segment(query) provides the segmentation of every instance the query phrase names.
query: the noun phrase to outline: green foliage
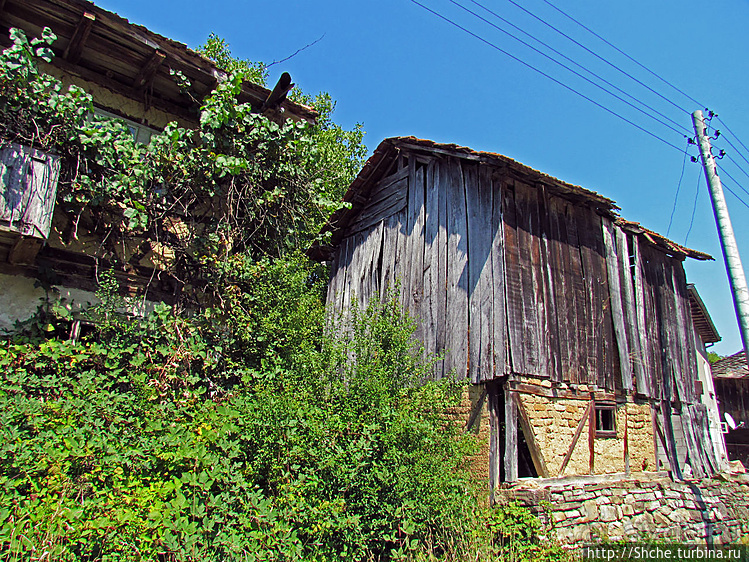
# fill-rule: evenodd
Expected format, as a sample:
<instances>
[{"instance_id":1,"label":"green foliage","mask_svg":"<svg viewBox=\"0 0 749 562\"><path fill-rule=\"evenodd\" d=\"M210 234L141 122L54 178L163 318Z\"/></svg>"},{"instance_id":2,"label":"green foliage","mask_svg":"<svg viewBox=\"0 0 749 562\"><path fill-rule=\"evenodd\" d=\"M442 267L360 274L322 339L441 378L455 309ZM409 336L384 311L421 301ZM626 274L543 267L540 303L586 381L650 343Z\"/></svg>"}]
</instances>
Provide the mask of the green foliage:
<instances>
[{"instance_id":1,"label":"green foliage","mask_svg":"<svg viewBox=\"0 0 749 562\"><path fill-rule=\"evenodd\" d=\"M277 123L253 111L252 106L236 101L245 80L263 80L262 66L232 59L224 42L212 35L204 50L233 71L201 104L200 118L194 130L171 123L146 146L137 144L123 121L93 117L91 96L74 86L65 91L59 80L38 71L38 59L48 59L54 35L46 29L42 39L28 40L21 30L12 30L13 45L0 56L0 106L3 138L46 150L54 150L65 156L57 203L70 217L88 216L92 234L101 233L103 256L116 264L119 258L115 249L127 240L148 239L165 241L175 253L173 271L179 278L188 277L198 290L210 292L211 268L216 260L235 253L245 253L255 259L264 255L277 256L312 243L329 215L340 206L340 196L360 166L365 153L360 126L347 132L329 119L334 105L327 94L315 98L323 113L317 125L289 120ZM174 221L187 225L178 236L174 234ZM190 88L185 78L177 76L183 88Z\"/></svg>"},{"instance_id":2,"label":"green foliage","mask_svg":"<svg viewBox=\"0 0 749 562\"><path fill-rule=\"evenodd\" d=\"M708 351L707 356L708 354L708 361L711 365L724 358L724 357L712 351Z\"/></svg>"},{"instance_id":3,"label":"green foliage","mask_svg":"<svg viewBox=\"0 0 749 562\"><path fill-rule=\"evenodd\" d=\"M144 238L169 241L178 256L175 271L190 282L185 291L196 303L191 315L161 304L145 319L128 315L132 303L122 296L115 270L99 272L99 303L74 317L71 304L54 299L54 277L39 279L48 294L37 315L15 336L0 341L0 547L5 560L399 560L474 559L477 552L489 557L504 553L505 537L524 558L526 542L537 548L537 525L521 511L487 511L479 507L464 465L470 443L444 413L461 392L450 381L428 382L429 363L412 338L413 326L391 298L325 326L324 291L325 267L310 263L299 253L316 235L365 157L360 125L348 132L331 121L334 104L326 93L312 98L294 91L294 100L312 105L321 113L317 124L269 121L236 100L244 80L266 81L264 66L231 59L226 43L212 35L203 51L232 73L203 103L195 131L171 124L147 146L137 145L123 122L93 118L91 97L38 71L37 61L50 58L51 31L31 41L14 29L13 44L0 58L0 118L3 138L61 154L65 163L57 204L74 216L89 215L111 245ZM82 339L68 339L73 319L97 326ZM189 91L189 80L174 73L181 87ZM173 227L180 221L189 225L185 233Z\"/></svg>"},{"instance_id":4,"label":"green foliage","mask_svg":"<svg viewBox=\"0 0 749 562\"><path fill-rule=\"evenodd\" d=\"M444 409L455 400L455 391L447 382L422 384L424 368L411 338L412 325L401 318L396 304L376 305L358 314L337 338L323 337L311 327L320 325L320 316L306 315L319 288L305 280L299 302L284 295L271 304L290 315L315 344L295 346L272 362L269 348L258 346L241 351L249 358L240 380L218 382L220 374L240 366L211 340L232 328L220 323L211 325L206 315L190 320L175 316L162 305L144 322L130 321L129 328L75 342L38 336L6 342L0 350L0 368L5 373L0 388L0 545L20 558L31 555L32 549L49 549L52 559L150 560L167 553L175 560L202 559L292 560L385 559L415 551L428 536L438 548L454 531L448 522L460 521L476 502L461 464L467 446L444 416ZM257 282L244 288L252 297L268 298L269 275L298 280L300 264L262 263L247 271ZM284 332L274 321L258 331Z\"/></svg>"}]
</instances>

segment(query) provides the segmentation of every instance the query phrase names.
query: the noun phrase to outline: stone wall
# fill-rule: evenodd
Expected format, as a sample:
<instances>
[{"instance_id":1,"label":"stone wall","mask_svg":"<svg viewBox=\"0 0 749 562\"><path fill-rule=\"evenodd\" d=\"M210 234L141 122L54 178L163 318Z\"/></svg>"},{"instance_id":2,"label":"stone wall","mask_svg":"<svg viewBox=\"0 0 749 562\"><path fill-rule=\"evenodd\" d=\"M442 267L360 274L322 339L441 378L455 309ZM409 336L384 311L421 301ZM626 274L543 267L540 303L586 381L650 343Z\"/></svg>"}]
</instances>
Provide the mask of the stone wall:
<instances>
[{"instance_id":1,"label":"stone wall","mask_svg":"<svg viewBox=\"0 0 749 562\"><path fill-rule=\"evenodd\" d=\"M649 473L623 479L623 475L601 477L548 479L522 482L501 491L501 501L516 501L531 508L563 544L574 544L582 541L621 540L634 541L652 539L719 544L734 543L749 533L749 478L744 475L677 483L670 480L665 473Z\"/></svg>"},{"instance_id":2,"label":"stone wall","mask_svg":"<svg viewBox=\"0 0 749 562\"><path fill-rule=\"evenodd\" d=\"M459 405L449 409L447 413L460 429L465 431L476 440L477 451L469 460L469 469L475 481L488 491L489 483L489 462L490 458L489 447L491 427L489 422L488 401L483 385L469 385L464 388Z\"/></svg>"}]
</instances>

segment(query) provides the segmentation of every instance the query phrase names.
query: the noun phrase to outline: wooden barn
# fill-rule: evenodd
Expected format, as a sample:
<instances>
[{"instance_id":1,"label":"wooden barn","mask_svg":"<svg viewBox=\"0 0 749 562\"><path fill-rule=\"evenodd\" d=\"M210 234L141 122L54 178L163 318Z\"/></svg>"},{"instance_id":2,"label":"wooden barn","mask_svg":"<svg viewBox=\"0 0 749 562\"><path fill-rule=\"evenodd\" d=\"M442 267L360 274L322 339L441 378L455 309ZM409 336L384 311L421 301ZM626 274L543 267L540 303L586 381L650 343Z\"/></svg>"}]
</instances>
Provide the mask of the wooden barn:
<instances>
[{"instance_id":1,"label":"wooden barn","mask_svg":"<svg viewBox=\"0 0 749 562\"><path fill-rule=\"evenodd\" d=\"M327 301L335 311L345 313L355 301L361 306L398 285L403 306L418 320L417 334L427 353L445 355L435 367L434 378L453 376L470 381L464 412L468 429L488 437L480 476L488 478L492 489L502 482L529 477L668 471L677 479L710 475L721 468L721 449L713 446L698 381L695 333L683 263L686 258L708 260L708 255L683 247L618 216L616 203L592 191L560 181L503 156L409 137L383 140L343 198L352 206L335 214L327 227L331 232L331 245L311 248L312 257L332 263Z\"/></svg>"}]
</instances>

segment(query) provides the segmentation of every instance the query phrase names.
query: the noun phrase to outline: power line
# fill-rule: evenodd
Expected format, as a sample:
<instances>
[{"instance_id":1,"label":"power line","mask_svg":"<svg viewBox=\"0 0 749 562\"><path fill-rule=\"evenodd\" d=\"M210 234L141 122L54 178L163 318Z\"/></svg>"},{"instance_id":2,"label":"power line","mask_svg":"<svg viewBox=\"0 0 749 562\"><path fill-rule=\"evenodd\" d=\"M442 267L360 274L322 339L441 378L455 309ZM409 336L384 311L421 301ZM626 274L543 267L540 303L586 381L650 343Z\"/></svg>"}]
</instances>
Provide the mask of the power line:
<instances>
[{"instance_id":1,"label":"power line","mask_svg":"<svg viewBox=\"0 0 749 562\"><path fill-rule=\"evenodd\" d=\"M726 157L741 171L748 177L749 177L749 173L746 172L730 155L731 154L726 154Z\"/></svg>"},{"instance_id":2,"label":"power line","mask_svg":"<svg viewBox=\"0 0 749 562\"><path fill-rule=\"evenodd\" d=\"M738 155L742 157L747 164L749 164L749 160L741 153L741 151L736 148L731 142L729 138L728 138L724 135L722 135L723 139L727 142L729 146L731 146Z\"/></svg>"},{"instance_id":3,"label":"power line","mask_svg":"<svg viewBox=\"0 0 749 562\"><path fill-rule=\"evenodd\" d=\"M689 142L687 144L687 149L684 150L684 157L680 177L678 182L672 210L668 226L667 231L666 237L668 238L677 206L678 196L679 196L680 188L684 175L687 158L688 154L688 150Z\"/></svg>"},{"instance_id":4,"label":"power line","mask_svg":"<svg viewBox=\"0 0 749 562\"><path fill-rule=\"evenodd\" d=\"M531 69L561 86L567 89L600 108L626 122L645 133L673 148L681 153L682 149L652 132L624 117L613 110L592 99L550 75L517 57L493 43L471 31L443 15L428 7L417 0L410 0L410 1L450 24L509 57L519 63Z\"/></svg>"},{"instance_id":5,"label":"power line","mask_svg":"<svg viewBox=\"0 0 749 562\"><path fill-rule=\"evenodd\" d=\"M630 94L591 70L587 68L548 44L519 27L475 0L469 0L474 4L478 6L496 18L539 43L559 56L570 62L609 86L640 104L688 133L690 130L661 112ZM536 48L502 28L484 18L455 0L450 0L450 2L526 46L604 91L651 118L681 134L681 131L677 130L632 104L580 74L552 57Z\"/></svg>"},{"instance_id":6,"label":"power line","mask_svg":"<svg viewBox=\"0 0 749 562\"><path fill-rule=\"evenodd\" d=\"M733 176L721 166L716 164L721 173L726 176L733 181L735 185L739 187L743 192L749 195L749 191L742 186ZM738 195L731 191L745 206L749 207L749 204L741 199Z\"/></svg>"},{"instance_id":7,"label":"power line","mask_svg":"<svg viewBox=\"0 0 749 562\"><path fill-rule=\"evenodd\" d=\"M699 107L705 106L691 96L673 84L645 66L601 36L553 4L548 0L542 0L547 4L578 25L639 66L687 98ZM690 112L676 104L672 101L651 89L638 80L630 76L639 83L689 114ZM519 7L521 7L512 0L507 0ZM612 64L616 68L629 76L628 74Z\"/></svg>"},{"instance_id":8,"label":"power line","mask_svg":"<svg viewBox=\"0 0 749 562\"><path fill-rule=\"evenodd\" d=\"M720 122L724 129L728 131L741 145L748 153L749 151L749 150L733 131L719 118L718 114L714 114L715 118ZM735 150L739 151L734 147Z\"/></svg>"}]
</instances>

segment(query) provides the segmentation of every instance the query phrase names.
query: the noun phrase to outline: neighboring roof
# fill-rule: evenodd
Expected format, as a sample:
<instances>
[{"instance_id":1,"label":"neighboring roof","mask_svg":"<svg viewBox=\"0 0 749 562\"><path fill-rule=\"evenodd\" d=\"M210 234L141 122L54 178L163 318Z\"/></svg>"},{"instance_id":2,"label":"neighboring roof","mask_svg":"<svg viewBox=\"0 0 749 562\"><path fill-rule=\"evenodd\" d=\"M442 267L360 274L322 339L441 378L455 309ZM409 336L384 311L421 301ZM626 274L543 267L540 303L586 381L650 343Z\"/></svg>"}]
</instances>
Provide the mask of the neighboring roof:
<instances>
[{"instance_id":1,"label":"neighboring roof","mask_svg":"<svg viewBox=\"0 0 749 562\"><path fill-rule=\"evenodd\" d=\"M331 246L335 248L342 238L345 227L356 215L365 203L372 186L390 170L401 149L451 156L508 167L513 173L526 181L543 183L549 191L573 201L593 207L601 214L611 217L623 229L634 234L642 235L654 246L668 253L680 256L685 256L700 260L709 260L713 259L710 255L681 246L654 232L648 230L637 223L624 220L616 213L619 209L615 202L593 191L563 181L527 166L501 154L478 151L454 144L445 144L410 136L408 137L394 137L383 140L368 160L343 197L343 201L352 205L350 209L343 208L333 214L324 228L322 232L333 231L330 247L313 246L308 253L314 259L323 260L329 257Z\"/></svg>"},{"instance_id":2,"label":"neighboring roof","mask_svg":"<svg viewBox=\"0 0 749 562\"><path fill-rule=\"evenodd\" d=\"M21 28L31 37L40 36L43 27L49 27L59 37L52 47L55 54L54 66L78 75L82 78L185 119L197 120L196 102L183 92L170 74L170 70L178 71L191 81L191 92L199 100L206 96L227 75L206 58L182 44L164 37L135 24L86 0L2 0L0 4L0 44L4 47L11 44L7 30L11 27ZM267 88L245 82L240 101L249 102L255 107L261 108L271 92ZM293 118L311 121L317 118L317 112L305 106L284 99L280 105L285 114Z\"/></svg>"},{"instance_id":3,"label":"neighboring roof","mask_svg":"<svg viewBox=\"0 0 749 562\"><path fill-rule=\"evenodd\" d=\"M694 284L688 284L689 299L692 317L695 328L704 344L720 342L721 338Z\"/></svg>"},{"instance_id":4,"label":"neighboring roof","mask_svg":"<svg viewBox=\"0 0 749 562\"><path fill-rule=\"evenodd\" d=\"M711 369L713 378L724 379L740 379L749 378L749 368L744 350L737 353L719 360L711 365Z\"/></svg>"}]
</instances>

